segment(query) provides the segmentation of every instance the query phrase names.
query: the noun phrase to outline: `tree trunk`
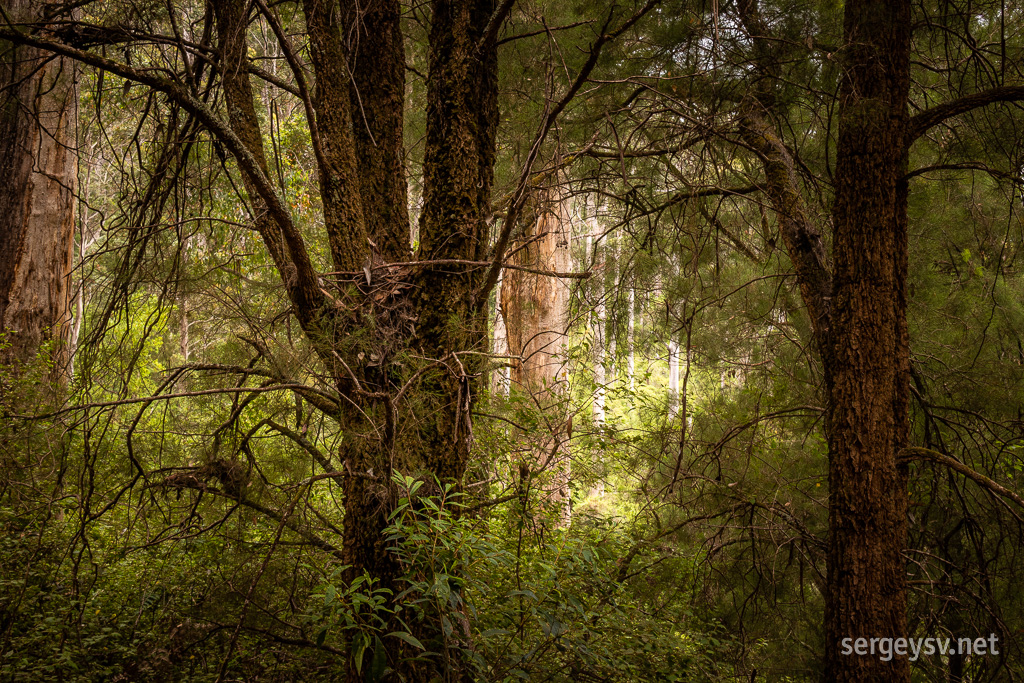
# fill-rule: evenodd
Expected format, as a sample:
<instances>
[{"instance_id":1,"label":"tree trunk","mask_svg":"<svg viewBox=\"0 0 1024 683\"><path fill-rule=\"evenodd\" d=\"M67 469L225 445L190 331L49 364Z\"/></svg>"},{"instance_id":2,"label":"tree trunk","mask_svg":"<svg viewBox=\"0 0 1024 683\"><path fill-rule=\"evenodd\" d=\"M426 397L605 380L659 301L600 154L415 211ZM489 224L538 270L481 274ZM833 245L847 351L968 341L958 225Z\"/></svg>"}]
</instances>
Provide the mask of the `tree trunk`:
<instances>
[{"instance_id":1,"label":"tree trunk","mask_svg":"<svg viewBox=\"0 0 1024 683\"><path fill-rule=\"evenodd\" d=\"M510 359L504 358L510 355L507 327L503 310L504 271L500 271L495 291L495 309L492 336L492 348L493 352L501 364L491 377L491 391L497 395L506 397L509 395L511 379L511 369L508 364Z\"/></svg>"},{"instance_id":2,"label":"tree trunk","mask_svg":"<svg viewBox=\"0 0 1024 683\"><path fill-rule=\"evenodd\" d=\"M545 488L544 499L558 509L559 519L564 523L569 519L569 486L570 470L566 397L568 380L566 363L570 285L566 279L509 269L504 273L501 297L509 348L522 359L513 366L511 380L520 390L528 392L548 420L547 433L534 448L535 463L530 464L531 471L549 473L540 479ZM531 243L513 256L513 263L539 270L565 272L572 269L570 218L566 201L555 188L538 202L539 217L530 223L522 239Z\"/></svg>"},{"instance_id":3,"label":"tree trunk","mask_svg":"<svg viewBox=\"0 0 1024 683\"><path fill-rule=\"evenodd\" d=\"M635 289L631 284L628 296L628 311L627 334L627 364L628 386L630 392L634 391L635 387L635 351L634 344L635 322Z\"/></svg>"},{"instance_id":4,"label":"tree trunk","mask_svg":"<svg viewBox=\"0 0 1024 683\"><path fill-rule=\"evenodd\" d=\"M888 663L871 656L842 655L843 638L906 637L907 594L904 552L907 540L907 483L905 467L897 465L897 455L908 443L907 401L909 366L905 303L907 268L906 191L898 185L906 172L911 8L907 0L858 0L845 3L845 36L834 210L834 265L831 334L828 362L829 528L826 610L826 681L910 681L909 663L906 657L894 657Z\"/></svg>"},{"instance_id":5,"label":"tree trunk","mask_svg":"<svg viewBox=\"0 0 1024 683\"><path fill-rule=\"evenodd\" d=\"M910 32L911 10L907 0L850 0L845 3L843 64L835 184L833 248L834 273L829 272L820 235L801 195L793 157L770 122L775 111L770 79L777 79L779 66L767 24L760 17L756 0L739 2L740 17L754 45L755 60L763 76L740 122L743 139L763 159L768 193L779 220L779 228L795 270L824 367L828 409L825 426L829 450L829 529L825 607L825 681L910 681L908 658L896 656L886 663L877 656L844 655L846 638L906 638L906 571L903 555L907 540L907 484L905 467L897 465L897 454L908 442L909 345L906 318L907 235L907 186L902 179L907 167Z\"/></svg>"},{"instance_id":6,"label":"tree trunk","mask_svg":"<svg viewBox=\"0 0 1024 683\"><path fill-rule=\"evenodd\" d=\"M74 245L74 226L77 171L75 160L77 106L74 85L74 64L69 60L53 58L36 48L0 44L3 60L0 64L0 328L7 338L0 345L0 362L21 364L31 360L44 344L48 344L48 358L52 365L51 377L63 383L68 379L72 306L70 276ZM39 18L47 6L25 0L6 0L3 9L14 18L29 21Z\"/></svg>"},{"instance_id":7,"label":"tree trunk","mask_svg":"<svg viewBox=\"0 0 1024 683\"><path fill-rule=\"evenodd\" d=\"M600 228L593 214L587 222L588 232L585 239L585 257L597 273L597 286L594 295L597 300L589 317L589 321L592 338L593 379L595 386L593 397L593 416L594 424L599 427L604 424L606 415L605 406L607 377L605 362L606 351L605 346L607 315L604 297L605 293L603 282L603 268L598 259L599 248L597 240L600 236ZM594 215L597 207L593 207Z\"/></svg>"},{"instance_id":8,"label":"tree trunk","mask_svg":"<svg viewBox=\"0 0 1024 683\"><path fill-rule=\"evenodd\" d=\"M669 368L669 396L668 415L670 420L674 419L678 413L680 400L680 345L674 340L668 340Z\"/></svg>"}]
</instances>

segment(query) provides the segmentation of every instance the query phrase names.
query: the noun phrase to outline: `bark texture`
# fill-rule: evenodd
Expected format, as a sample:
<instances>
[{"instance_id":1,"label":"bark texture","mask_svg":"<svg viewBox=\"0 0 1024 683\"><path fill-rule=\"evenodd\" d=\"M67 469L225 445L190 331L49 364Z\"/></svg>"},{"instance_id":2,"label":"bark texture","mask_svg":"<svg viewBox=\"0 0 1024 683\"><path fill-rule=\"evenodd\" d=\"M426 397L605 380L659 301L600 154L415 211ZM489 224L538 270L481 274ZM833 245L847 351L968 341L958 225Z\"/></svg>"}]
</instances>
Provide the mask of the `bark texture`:
<instances>
[{"instance_id":1,"label":"bark texture","mask_svg":"<svg viewBox=\"0 0 1024 683\"><path fill-rule=\"evenodd\" d=\"M223 84L231 131L245 151L237 154L254 211L253 221L276 264L298 319L343 399L336 412L343 433L336 470L327 473L342 480L345 511L342 557L350 579L367 572L379 587L400 594L400 570L382 535L397 497L391 476L395 470L457 485L465 470L472 442L470 411L479 387L478 356L465 352L486 351L486 308L476 295L481 275L471 270L429 264L395 271L385 264L408 259L410 249L403 139L405 61L398 0L374 0L360 7L323 0L302 1L313 74L310 130L317 159L326 237L340 284L331 296L312 266L304 242L267 179L267 163L249 79L247 33L249 21L246 0L214 0ZM446 259L480 260L484 256L497 127L496 44L485 30L494 12L493 1L440 0L433 2L420 258L427 260ZM461 677L454 641L442 631L439 615L428 614L414 629L429 650L443 654L440 663L412 662L396 652L390 664L408 680L453 680ZM306 93L302 68L293 75ZM363 680L353 663L348 679Z\"/></svg>"},{"instance_id":2,"label":"bark texture","mask_svg":"<svg viewBox=\"0 0 1024 683\"><path fill-rule=\"evenodd\" d=\"M497 54L494 36L485 37L485 29L495 9L494 0L435 0L432 5L430 72L428 81L426 147L424 158L424 201L420 224L419 259L426 261L441 259L481 260L486 252L497 125ZM464 351L486 352L486 303L477 295L483 280L478 271L427 264L422 271L416 304L419 317L416 344L439 363L435 371L424 377L422 395L437 403L434 410L426 411L419 430L426 466L442 480L457 481L465 471L472 442L471 409L479 388L479 356Z\"/></svg>"},{"instance_id":3,"label":"bark texture","mask_svg":"<svg viewBox=\"0 0 1024 683\"><path fill-rule=\"evenodd\" d=\"M908 659L842 655L843 638L907 637L907 595L904 553L907 541L907 479L897 455L908 443L909 346L906 316L907 238L907 146L911 140L908 112L911 6L904 0L849 0L845 5L833 224L832 269L830 273L821 235L802 196L793 155L778 134L773 86L780 81L780 43L771 40L755 0L740 0L740 18L753 43L758 78L743 108L740 125L744 141L760 156L767 180L766 188L799 283L823 363L827 398L826 433L829 451L829 528L825 606L825 681L910 681Z\"/></svg>"},{"instance_id":4,"label":"bark texture","mask_svg":"<svg viewBox=\"0 0 1024 683\"><path fill-rule=\"evenodd\" d=\"M899 179L906 173L911 5L905 0L861 0L845 4L844 75L842 79L834 209L834 264L828 409L829 479L830 492L826 622L826 679L834 681L910 681L909 662L900 656L885 663L878 658L841 655L841 639L848 637L907 637L907 595L904 553L907 540L907 469L897 463L897 454L907 445L909 360L905 302L907 267L906 192Z\"/></svg>"},{"instance_id":5,"label":"bark texture","mask_svg":"<svg viewBox=\"0 0 1024 683\"><path fill-rule=\"evenodd\" d=\"M556 508L561 521L568 521L570 465L569 456L569 430L565 399L568 388L566 357L568 333L568 315L571 291L569 280L518 270L504 272L500 297L510 353L518 358L513 362L511 381L518 390L528 393L547 419L544 437L533 447L534 463L526 463L534 473L545 473L540 480L545 499ZM538 217L528 222L512 260L513 264L544 271L565 272L572 270L571 225L567 203L557 190L551 190L538 200Z\"/></svg>"},{"instance_id":6,"label":"bark texture","mask_svg":"<svg viewBox=\"0 0 1024 683\"><path fill-rule=\"evenodd\" d=\"M34 357L42 345L52 341L49 354L55 379L66 382L70 359L71 286L70 277L74 243L75 194L78 182L75 152L77 106L75 96L73 63L30 47L0 42L0 203L0 326L10 347L0 350L0 362L24 363ZM25 0L5 0L3 7L7 14L22 21L38 21L50 6Z\"/></svg>"},{"instance_id":7,"label":"bark texture","mask_svg":"<svg viewBox=\"0 0 1024 683\"><path fill-rule=\"evenodd\" d=\"M353 115L353 135L359 160L361 191L365 201L373 203L374 210L366 213L367 229L377 252L385 262L407 261L411 255L411 241L405 169L404 131L405 65L400 4L391 0L371 0L366 3L354 3L346 8L345 21L351 75L350 98Z\"/></svg>"}]
</instances>

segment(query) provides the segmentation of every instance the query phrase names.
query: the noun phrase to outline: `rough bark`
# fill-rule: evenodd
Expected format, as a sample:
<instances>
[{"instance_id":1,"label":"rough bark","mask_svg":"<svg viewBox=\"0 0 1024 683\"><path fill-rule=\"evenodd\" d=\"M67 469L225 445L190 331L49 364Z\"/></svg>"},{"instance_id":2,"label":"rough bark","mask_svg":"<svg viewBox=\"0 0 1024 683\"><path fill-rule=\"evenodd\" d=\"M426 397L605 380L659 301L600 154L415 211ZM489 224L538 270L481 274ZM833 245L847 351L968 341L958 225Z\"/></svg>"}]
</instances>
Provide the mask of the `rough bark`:
<instances>
[{"instance_id":1,"label":"rough bark","mask_svg":"<svg viewBox=\"0 0 1024 683\"><path fill-rule=\"evenodd\" d=\"M494 39L481 40L496 6L492 0L436 0L432 4L430 70L428 82L426 148L424 158L424 201L420 224L420 260L455 259L481 260L485 254L497 126L497 53ZM420 423L420 434L427 468L443 480L456 481L464 474L472 441L470 411L479 389L479 356L461 352L486 350L486 302L474 297L481 283L480 271L426 265L422 271L416 309L419 313L416 342L429 358L437 359L438 368L423 379L422 393L438 404Z\"/></svg>"},{"instance_id":2,"label":"rough bark","mask_svg":"<svg viewBox=\"0 0 1024 683\"><path fill-rule=\"evenodd\" d=\"M910 681L909 660L897 656L890 661L841 654L841 640L847 637L906 637L907 590L904 551L907 540L907 470L897 462L897 455L908 443L907 407L909 359L905 306L907 267L906 188L899 183L906 172L911 8L906 0L859 0L845 3L845 37L834 209L834 261L831 362L827 380L829 387L828 426L830 498L826 614L826 679L834 681Z\"/></svg>"},{"instance_id":3,"label":"rough bark","mask_svg":"<svg viewBox=\"0 0 1024 683\"><path fill-rule=\"evenodd\" d=\"M0 328L9 347L0 347L0 362L24 363L32 359L44 344L52 342L48 353L54 379L66 382L70 364L71 294L70 277L74 243L75 196L77 184L75 148L77 108L74 85L74 64L32 47L0 43L0 190ZM9 16L24 21L38 20L50 5L23 0L6 0L2 7Z\"/></svg>"},{"instance_id":4,"label":"rough bark","mask_svg":"<svg viewBox=\"0 0 1024 683\"><path fill-rule=\"evenodd\" d=\"M303 266L296 262L294 248L290 250L281 233L280 226L267 210L257 188L258 176L251 172L242 176L254 210L254 222L288 289L295 313L324 363L331 371L340 392L347 397L340 414L345 435L339 457L350 476L343 477L346 522L343 531L342 559L349 566L348 579L367 571L377 582L376 586L393 590L398 569L380 534L387 522L388 473L381 467L390 444L376 437L376 423L381 411L379 401L369 401L358 393L371 378L364 364L343 362L346 349L337 343L344 334L344 326L323 307L323 299L305 296L298 284ZM333 86L318 87L317 129L322 152L320 185L325 211L325 223L335 265L354 269L367 252L362 214L362 199L351 180L356 176L354 151L344 112L330 107L348 108L348 91ZM249 77L247 64L246 3L242 0L218 0L214 5L222 64L222 78L231 127L255 160L260 172L267 174L267 164ZM319 74L337 75L345 69L329 60L342 59L340 37L335 26L324 25L331 20L326 7L314 0L306 4L309 28ZM354 667L350 675L357 677Z\"/></svg>"},{"instance_id":5,"label":"rough bark","mask_svg":"<svg viewBox=\"0 0 1024 683\"><path fill-rule=\"evenodd\" d=\"M568 383L566 362L570 284L564 279L517 270L504 272L500 294L509 347L513 356L519 357L512 367L511 380L519 391L527 392L548 420L544 435L533 448L534 462L527 464L533 472L546 473L540 480L545 501L558 509L561 520L568 521L570 467L568 433L568 418L565 401ZM555 188L538 200L538 218L530 221L520 238L525 247L515 252L512 262L516 265L552 272L566 272L572 270L570 215L566 201Z\"/></svg>"},{"instance_id":6,"label":"rough bark","mask_svg":"<svg viewBox=\"0 0 1024 683\"><path fill-rule=\"evenodd\" d=\"M364 202L375 207L365 215L367 230L381 258L387 262L407 261L412 254L405 168L404 130L405 60L400 20L402 8L397 0L371 0L367 3L356 3L346 9L345 19L351 75L350 96L355 147L359 163L361 191Z\"/></svg>"},{"instance_id":7,"label":"rough bark","mask_svg":"<svg viewBox=\"0 0 1024 683\"><path fill-rule=\"evenodd\" d=\"M739 5L741 19L752 40L759 77L741 116L741 135L762 160L770 199L811 320L814 337L823 360L828 409L825 424L829 451L829 532L825 605L825 681L910 681L908 659L896 657L890 661L842 654L843 638L905 637L907 597L905 563L907 498L906 471L896 458L908 439L909 344L906 319L907 225L906 147L910 140L908 109L911 6L906 1L856 0L845 3L843 65L833 213L833 273L829 272L821 236L801 195L793 159L772 121L776 111L772 88L779 78L778 43L771 41L755 0L743 0Z\"/></svg>"},{"instance_id":8,"label":"rough bark","mask_svg":"<svg viewBox=\"0 0 1024 683\"><path fill-rule=\"evenodd\" d=\"M268 168L251 86L249 79L246 30L248 23L247 4L241 0L216 0L213 4L217 25L222 81L228 112L228 125L227 129L208 112L196 107L194 113L202 114L206 123L222 142L228 141L242 169L243 183L252 205L254 225L273 260L293 304L296 316L308 334L315 336L319 334L323 295L317 284L317 277L304 243L285 206L268 179ZM326 358L326 349L318 345L321 356Z\"/></svg>"},{"instance_id":9,"label":"rough bark","mask_svg":"<svg viewBox=\"0 0 1024 683\"><path fill-rule=\"evenodd\" d=\"M335 267L339 271L354 271L364 266L370 251L365 220L359 168L356 153L350 105L350 82L346 51L341 33L341 15L337 4L328 0L304 0L303 5L309 36L310 52L316 77L313 97L320 155L319 182L326 230Z\"/></svg>"}]
</instances>

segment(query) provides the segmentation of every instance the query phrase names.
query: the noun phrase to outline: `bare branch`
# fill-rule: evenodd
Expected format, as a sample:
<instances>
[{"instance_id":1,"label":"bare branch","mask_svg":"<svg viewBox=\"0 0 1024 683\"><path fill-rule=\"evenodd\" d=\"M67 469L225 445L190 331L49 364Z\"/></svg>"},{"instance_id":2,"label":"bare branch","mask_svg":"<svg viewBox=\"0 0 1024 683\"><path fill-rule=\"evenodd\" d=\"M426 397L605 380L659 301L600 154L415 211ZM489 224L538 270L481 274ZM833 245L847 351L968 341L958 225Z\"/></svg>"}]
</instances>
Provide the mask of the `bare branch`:
<instances>
[{"instance_id":1,"label":"bare branch","mask_svg":"<svg viewBox=\"0 0 1024 683\"><path fill-rule=\"evenodd\" d=\"M1024 100L1024 86L999 86L965 96L947 103L940 104L925 110L910 119L908 128L907 141L908 146L934 126L960 114L998 102L1015 102Z\"/></svg>"},{"instance_id":2,"label":"bare branch","mask_svg":"<svg viewBox=\"0 0 1024 683\"><path fill-rule=\"evenodd\" d=\"M931 449L919 447L909 447L904 449L899 453L898 461L904 463L919 460L925 460L941 464L965 476L986 489L991 493L1010 500L1024 509L1024 498L997 483L993 480L981 474L952 457Z\"/></svg>"}]
</instances>

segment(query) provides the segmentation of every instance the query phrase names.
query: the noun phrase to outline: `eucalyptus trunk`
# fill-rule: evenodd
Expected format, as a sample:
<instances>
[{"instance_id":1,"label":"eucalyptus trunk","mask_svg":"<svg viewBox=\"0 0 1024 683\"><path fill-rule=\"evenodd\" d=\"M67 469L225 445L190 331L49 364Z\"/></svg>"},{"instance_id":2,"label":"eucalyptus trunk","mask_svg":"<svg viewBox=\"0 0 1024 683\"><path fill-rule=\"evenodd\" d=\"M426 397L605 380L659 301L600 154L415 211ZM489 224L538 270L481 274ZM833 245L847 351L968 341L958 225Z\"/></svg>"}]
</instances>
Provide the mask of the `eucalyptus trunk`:
<instances>
[{"instance_id":1,"label":"eucalyptus trunk","mask_svg":"<svg viewBox=\"0 0 1024 683\"><path fill-rule=\"evenodd\" d=\"M0 231L0 330L5 336L0 343L0 362L26 363L46 345L54 379L66 383L70 365L70 338L72 310L71 266L74 249L75 201L77 182L77 167L75 153L77 108L73 61L51 57L37 48L0 42ZM37 21L50 5L22 0L4 0L4 13L23 21Z\"/></svg>"},{"instance_id":2,"label":"eucalyptus trunk","mask_svg":"<svg viewBox=\"0 0 1024 683\"><path fill-rule=\"evenodd\" d=\"M570 466L569 453L569 419L566 402L568 390L567 365L568 316L571 290L568 280L554 276L520 270L509 270L504 274L501 299L509 348L516 358L510 378L517 389L529 394L546 419L545 432L532 449L534 462L526 464L533 473L539 474L545 500L558 510L560 521L568 523ZM568 203L557 190L551 190L538 203L538 219L529 221L522 236L523 247L512 256L514 264L537 271L564 272L572 270L571 231Z\"/></svg>"}]
</instances>

